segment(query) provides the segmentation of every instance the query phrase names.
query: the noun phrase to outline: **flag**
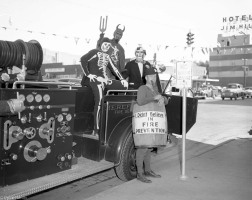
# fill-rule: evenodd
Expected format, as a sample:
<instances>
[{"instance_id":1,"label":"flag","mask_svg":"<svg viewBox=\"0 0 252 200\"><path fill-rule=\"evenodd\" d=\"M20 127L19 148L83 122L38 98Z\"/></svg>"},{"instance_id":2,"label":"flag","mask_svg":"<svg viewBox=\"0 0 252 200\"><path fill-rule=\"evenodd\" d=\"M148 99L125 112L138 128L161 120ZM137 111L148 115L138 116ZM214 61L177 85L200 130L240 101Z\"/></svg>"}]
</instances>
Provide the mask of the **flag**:
<instances>
[{"instance_id":1,"label":"flag","mask_svg":"<svg viewBox=\"0 0 252 200\"><path fill-rule=\"evenodd\" d=\"M77 44L80 38L78 37L74 37L74 39L77 46Z\"/></svg>"}]
</instances>

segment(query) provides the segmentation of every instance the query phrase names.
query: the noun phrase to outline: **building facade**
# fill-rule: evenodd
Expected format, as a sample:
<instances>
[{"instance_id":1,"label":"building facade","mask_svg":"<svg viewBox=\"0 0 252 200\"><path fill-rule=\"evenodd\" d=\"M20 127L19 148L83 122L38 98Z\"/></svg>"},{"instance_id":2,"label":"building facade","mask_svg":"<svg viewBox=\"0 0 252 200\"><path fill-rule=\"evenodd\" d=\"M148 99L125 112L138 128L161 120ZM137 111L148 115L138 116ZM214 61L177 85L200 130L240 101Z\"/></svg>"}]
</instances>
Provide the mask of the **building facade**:
<instances>
[{"instance_id":1,"label":"building facade","mask_svg":"<svg viewBox=\"0 0 252 200\"><path fill-rule=\"evenodd\" d=\"M250 43L250 35L242 34L244 35L236 35L224 37L220 34L218 36L218 42L220 45L215 48L214 47L212 52L210 52L209 69L209 78L219 79L219 86L225 86L229 83L237 83L241 84L245 87L248 86L252 86L252 46Z\"/></svg>"},{"instance_id":2,"label":"building facade","mask_svg":"<svg viewBox=\"0 0 252 200\"><path fill-rule=\"evenodd\" d=\"M80 65L63 65L63 63L50 63L46 64L42 64L41 69L40 69L42 77L45 79L52 79L69 78L82 78L83 76L83 70Z\"/></svg>"}]
</instances>

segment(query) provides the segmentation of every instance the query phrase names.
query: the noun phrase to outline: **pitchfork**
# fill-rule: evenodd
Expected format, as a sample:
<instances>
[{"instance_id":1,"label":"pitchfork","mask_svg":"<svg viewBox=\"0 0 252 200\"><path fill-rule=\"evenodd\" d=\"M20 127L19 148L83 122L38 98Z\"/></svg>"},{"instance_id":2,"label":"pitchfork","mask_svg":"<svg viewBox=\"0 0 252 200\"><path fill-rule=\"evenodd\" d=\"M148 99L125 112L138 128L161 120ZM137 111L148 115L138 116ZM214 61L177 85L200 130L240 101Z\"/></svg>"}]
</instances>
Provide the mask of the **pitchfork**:
<instances>
[{"instance_id":1,"label":"pitchfork","mask_svg":"<svg viewBox=\"0 0 252 200\"><path fill-rule=\"evenodd\" d=\"M103 17L102 19L102 15L100 18L100 27L99 28L102 33L104 33L106 31L107 25L108 16L106 16L106 21Z\"/></svg>"}]
</instances>

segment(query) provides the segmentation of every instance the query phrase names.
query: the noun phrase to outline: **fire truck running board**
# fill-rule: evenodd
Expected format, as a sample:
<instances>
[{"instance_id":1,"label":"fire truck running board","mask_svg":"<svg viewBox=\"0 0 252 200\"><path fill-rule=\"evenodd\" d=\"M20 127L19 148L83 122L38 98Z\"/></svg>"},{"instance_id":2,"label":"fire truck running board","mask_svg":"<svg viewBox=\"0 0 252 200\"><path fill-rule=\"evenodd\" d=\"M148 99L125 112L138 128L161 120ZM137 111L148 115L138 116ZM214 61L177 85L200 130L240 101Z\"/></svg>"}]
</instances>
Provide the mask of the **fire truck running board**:
<instances>
[{"instance_id":1,"label":"fire truck running board","mask_svg":"<svg viewBox=\"0 0 252 200\"><path fill-rule=\"evenodd\" d=\"M78 158L78 162L75 166L74 164L71 169L67 170L54 174L45 176L31 180L8 186L6 186L2 188L0 188L0 200L10 200L19 199L33 194L39 192L58 186L67 183L87 176L108 169L112 168L114 165L114 163L108 162L104 160L103 160L99 162L94 161L81 157L82 158Z\"/></svg>"}]
</instances>

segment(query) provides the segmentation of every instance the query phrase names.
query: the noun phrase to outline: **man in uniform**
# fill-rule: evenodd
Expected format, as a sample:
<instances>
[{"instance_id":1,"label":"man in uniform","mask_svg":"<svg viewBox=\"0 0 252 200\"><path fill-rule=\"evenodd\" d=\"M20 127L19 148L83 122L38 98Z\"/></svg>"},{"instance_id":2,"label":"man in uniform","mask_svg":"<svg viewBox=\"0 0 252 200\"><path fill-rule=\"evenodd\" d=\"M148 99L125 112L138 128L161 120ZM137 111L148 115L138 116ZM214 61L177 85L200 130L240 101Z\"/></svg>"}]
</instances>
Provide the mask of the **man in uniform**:
<instances>
[{"instance_id":1,"label":"man in uniform","mask_svg":"<svg viewBox=\"0 0 252 200\"><path fill-rule=\"evenodd\" d=\"M142 47L137 47L135 51L135 55L136 57L134 60L130 61L126 64L124 73L123 74L124 78L128 78L129 85L129 89L138 89L140 86L145 84L146 83L145 79L143 75L145 70L145 68L149 68L151 65L149 62L144 60L144 58L146 54L146 50Z\"/></svg>"},{"instance_id":2,"label":"man in uniform","mask_svg":"<svg viewBox=\"0 0 252 200\"><path fill-rule=\"evenodd\" d=\"M138 89L140 86L145 84L146 82L146 81L143 75L146 69L148 69L151 67L152 67L150 63L149 62L144 60L144 59L146 55L146 50L142 47L137 47L135 51L135 55L136 57L134 60L130 61L126 64L125 69L123 73L123 75L125 79L128 78L129 85L129 89ZM161 93L161 86L158 74L156 71L156 75L158 91Z\"/></svg>"}]
</instances>

